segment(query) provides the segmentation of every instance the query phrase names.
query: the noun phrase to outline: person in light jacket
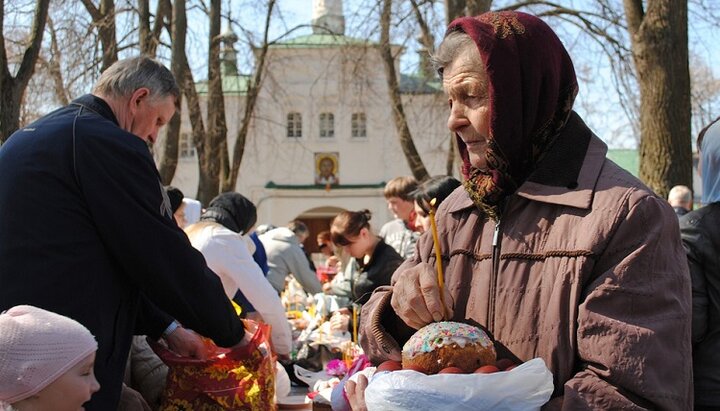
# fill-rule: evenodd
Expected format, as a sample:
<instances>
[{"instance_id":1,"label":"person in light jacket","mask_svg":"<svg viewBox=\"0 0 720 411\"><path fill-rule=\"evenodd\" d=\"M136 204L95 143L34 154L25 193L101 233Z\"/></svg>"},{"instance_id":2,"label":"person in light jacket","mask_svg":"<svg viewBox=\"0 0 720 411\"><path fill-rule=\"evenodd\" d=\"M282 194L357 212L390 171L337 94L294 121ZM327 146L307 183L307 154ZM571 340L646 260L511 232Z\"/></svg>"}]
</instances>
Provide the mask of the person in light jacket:
<instances>
[{"instance_id":1,"label":"person in light jacket","mask_svg":"<svg viewBox=\"0 0 720 411\"><path fill-rule=\"evenodd\" d=\"M265 248L270 270L267 278L279 294L285 287L286 276L291 275L300 283L306 293L313 294L322 292L322 287L315 272L312 268L301 244L310 236L307 227L303 224L293 223L294 231L287 227L280 227L270 230L259 236L260 240Z\"/></svg>"}]
</instances>

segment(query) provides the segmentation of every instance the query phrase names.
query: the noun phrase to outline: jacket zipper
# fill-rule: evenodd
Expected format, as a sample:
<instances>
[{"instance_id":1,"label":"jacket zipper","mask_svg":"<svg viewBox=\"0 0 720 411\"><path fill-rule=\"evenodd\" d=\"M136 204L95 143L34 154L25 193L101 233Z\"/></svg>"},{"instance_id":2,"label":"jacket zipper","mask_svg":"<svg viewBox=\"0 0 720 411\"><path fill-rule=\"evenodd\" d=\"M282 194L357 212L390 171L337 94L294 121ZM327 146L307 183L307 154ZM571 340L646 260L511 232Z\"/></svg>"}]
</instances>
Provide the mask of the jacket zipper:
<instances>
[{"instance_id":1,"label":"jacket zipper","mask_svg":"<svg viewBox=\"0 0 720 411\"><path fill-rule=\"evenodd\" d=\"M496 296L497 278L499 273L500 251L500 224L501 220L499 218L495 225L492 243L492 273L490 281L488 304L488 322L487 327L490 332L494 334L495 304Z\"/></svg>"}]
</instances>

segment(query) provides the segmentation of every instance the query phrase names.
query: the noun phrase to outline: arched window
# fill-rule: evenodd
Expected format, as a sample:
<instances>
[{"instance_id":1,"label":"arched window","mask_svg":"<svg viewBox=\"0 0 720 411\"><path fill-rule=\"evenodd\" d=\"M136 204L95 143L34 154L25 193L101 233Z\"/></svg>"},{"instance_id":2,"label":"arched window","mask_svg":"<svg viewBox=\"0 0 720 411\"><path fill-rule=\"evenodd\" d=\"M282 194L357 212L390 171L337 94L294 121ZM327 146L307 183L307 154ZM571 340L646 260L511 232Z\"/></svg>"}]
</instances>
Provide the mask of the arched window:
<instances>
[{"instance_id":1,"label":"arched window","mask_svg":"<svg viewBox=\"0 0 720 411\"><path fill-rule=\"evenodd\" d=\"M287 114L287 138L297 138L302 137L302 117L300 113L296 112L292 112Z\"/></svg>"},{"instance_id":2,"label":"arched window","mask_svg":"<svg viewBox=\"0 0 720 411\"><path fill-rule=\"evenodd\" d=\"M325 138L334 137L334 117L333 113L321 113L319 117L319 136Z\"/></svg>"},{"instance_id":3,"label":"arched window","mask_svg":"<svg viewBox=\"0 0 720 411\"><path fill-rule=\"evenodd\" d=\"M351 117L351 136L355 138L356 137L362 138L367 137L366 120L366 116L364 112L360 112L358 113L353 113Z\"/></svg>"}]
</instances>

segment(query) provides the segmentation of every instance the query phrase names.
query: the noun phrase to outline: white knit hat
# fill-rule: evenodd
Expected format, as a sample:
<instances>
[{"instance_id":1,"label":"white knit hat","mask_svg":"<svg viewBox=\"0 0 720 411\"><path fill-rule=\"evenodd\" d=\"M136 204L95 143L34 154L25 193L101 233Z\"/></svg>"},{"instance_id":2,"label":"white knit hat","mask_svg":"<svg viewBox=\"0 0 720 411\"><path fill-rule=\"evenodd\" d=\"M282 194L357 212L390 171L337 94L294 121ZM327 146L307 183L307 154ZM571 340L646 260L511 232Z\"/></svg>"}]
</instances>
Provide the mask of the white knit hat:
<instances>
[{"instance_id":1,"label":"white knit hat","mask_svg":"<svg viewBox=\"0 0 720 411\"><path fill-rule=\"evenodd\" d=\"M36 394L97 349L97 342L91 333L82 325L76 321L58 314L28 305L21 305L12 308L0 314L0 402L14 403Z\"/></svg>"}]
</instances>

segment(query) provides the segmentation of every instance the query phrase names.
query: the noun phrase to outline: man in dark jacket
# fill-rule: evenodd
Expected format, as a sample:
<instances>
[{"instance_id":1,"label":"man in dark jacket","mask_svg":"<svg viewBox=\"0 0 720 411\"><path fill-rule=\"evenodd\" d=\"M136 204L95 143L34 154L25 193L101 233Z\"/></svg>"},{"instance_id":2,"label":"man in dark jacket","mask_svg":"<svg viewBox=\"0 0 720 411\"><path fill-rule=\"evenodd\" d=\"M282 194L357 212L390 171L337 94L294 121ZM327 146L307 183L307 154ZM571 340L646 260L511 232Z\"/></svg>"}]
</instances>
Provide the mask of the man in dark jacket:
<instances>
[{"instance_id":1,"label":"man in dark jacket","mask_svg":"<svg viewBox=\"0 0 720 411\"><path fill-rule=\"evenodd\" d=\"M680 227L683 244L687 254L692 282L692 331L695 410L720 410L720 332L720 255L718 251L720 247L720 122L716 121L700 132L697 143L702 177L702 208L692 211L680 218Z\"/></svg>"},{"instance_id":2,"label":"man in dark jacket","mask_svg":"<svg viewBox=\"0 0 720 411\"><path fill-rule=\"evenodd\" d=\"M152 59L140 57L117 62L103 73L93 91L14 133L0 149L0 303L0 311L19 304L31 304L75 319L88 328L99 342L94 371L102 387L85 407L90 410L116 410L127 356L133 334L146 334L154 338L164 337L172 349L183 355L203 357L202 342L198 336L180 326L173 319L226 347L246 341L242 324L237 318L216 275L209 270L201 254L195 250L173 220L169 199L165 193L147 144L155 141L159 128L168 122L174 113L179 90L169 70Z\"/></svg>"}]
</instances>

